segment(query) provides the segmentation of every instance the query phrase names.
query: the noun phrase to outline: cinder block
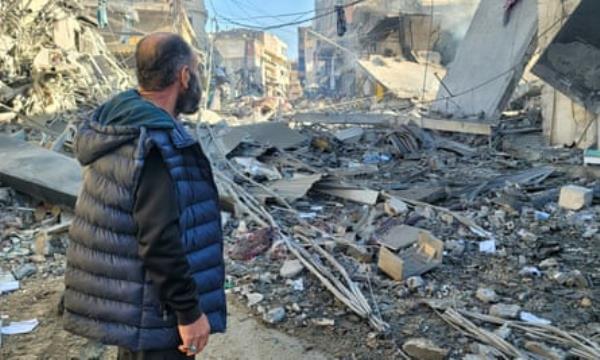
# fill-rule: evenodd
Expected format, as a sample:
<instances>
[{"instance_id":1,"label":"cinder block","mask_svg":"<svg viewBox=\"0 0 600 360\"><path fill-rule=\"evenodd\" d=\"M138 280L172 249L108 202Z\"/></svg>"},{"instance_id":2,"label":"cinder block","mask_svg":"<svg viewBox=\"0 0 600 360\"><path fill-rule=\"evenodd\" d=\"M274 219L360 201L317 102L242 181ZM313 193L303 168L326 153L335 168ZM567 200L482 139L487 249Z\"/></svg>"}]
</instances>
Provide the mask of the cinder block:
<instances>
[{"instance_id":1,"label":"cinder block","mask_svg":"<svg viewBox=\"0 0 600 360\"><path fill-rule=\"evenodd\" d=\"M593 196L593 190L584 187L573 185L563 186L560 193L559 204L562 208L570 210L579 210L592 204Z\"/></svg>"}]
</instances>

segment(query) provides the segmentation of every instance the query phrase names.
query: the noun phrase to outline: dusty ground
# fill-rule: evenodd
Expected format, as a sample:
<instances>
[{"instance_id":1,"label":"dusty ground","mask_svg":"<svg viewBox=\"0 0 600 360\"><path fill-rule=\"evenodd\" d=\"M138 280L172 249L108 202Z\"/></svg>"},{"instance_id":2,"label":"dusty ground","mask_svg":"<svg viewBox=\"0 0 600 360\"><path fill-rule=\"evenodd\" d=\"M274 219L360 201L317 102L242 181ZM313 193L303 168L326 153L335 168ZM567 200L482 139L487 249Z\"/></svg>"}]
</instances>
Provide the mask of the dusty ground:
<instances>
[{"instance_id":1,"label":"dusty ground","mask_svg":"<svg viewBox=\"0 0 600 360\"><path fill-rule=\"evenodd\" d=\"M0 356L1 360L75 359L88 360L94 359L107 360L116 358L116 350L88 343L85 339L71 335L63 330L56 309L63 286L61 277L50 279L35 279L26 281L20 291L0 298L0 314L9 315L12 320L24 320L36 317L40 322L40 326L31 334L12 336L4 336ZM229 309L230 330L227 334L213 337L204 355L198 357L204 359L262 359L317 360L331 358L323 353L314 349L305 342L276 330L267 328L246 314L244 307L231 303Z\"/></svg>"}]
</instances>

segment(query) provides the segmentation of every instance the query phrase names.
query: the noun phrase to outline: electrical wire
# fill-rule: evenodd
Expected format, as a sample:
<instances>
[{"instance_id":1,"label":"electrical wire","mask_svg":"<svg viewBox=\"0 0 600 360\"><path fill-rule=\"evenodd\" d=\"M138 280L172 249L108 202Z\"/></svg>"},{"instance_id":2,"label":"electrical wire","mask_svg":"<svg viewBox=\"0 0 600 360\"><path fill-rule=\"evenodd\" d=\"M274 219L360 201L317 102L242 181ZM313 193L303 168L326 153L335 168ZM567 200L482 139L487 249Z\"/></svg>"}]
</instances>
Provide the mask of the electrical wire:
<instances>
[{"instance_id":1,"label":"electrical wire","mask_svg":"<svg viewBox=\"0 0 600 360\"><path fill-rule=\"evenodd\" d=\"M290 22L277 24L266 26L258 26L253 24L249 24L236 21L230 18L222 16L219 16L220 19L226 22L239 26L251 29L266 31L271 30L278 29L290 26L300 25L304 23L328 16L336 13L335 9L319 15L316 15L312 17ZM345 8L351 7L358 4L367 1L365 0L357 0L345 5L341 5Z\"/></svg>"}]
</instances>

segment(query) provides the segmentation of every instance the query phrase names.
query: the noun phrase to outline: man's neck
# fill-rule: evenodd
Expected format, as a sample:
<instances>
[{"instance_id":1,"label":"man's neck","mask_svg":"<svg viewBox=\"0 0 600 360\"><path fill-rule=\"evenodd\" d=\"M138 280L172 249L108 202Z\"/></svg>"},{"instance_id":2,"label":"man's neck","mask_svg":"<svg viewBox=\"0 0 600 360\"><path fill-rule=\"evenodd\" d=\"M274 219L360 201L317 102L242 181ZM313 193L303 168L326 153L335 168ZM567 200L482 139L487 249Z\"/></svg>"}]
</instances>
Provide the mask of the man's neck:
<instances>
[{"instance_id":1,"label":"man's neck","mask_svg":"<svg viewBox=\"0 0 600 360\"><path fill-rule=\"evenodd\" d=\"M175 107L177 99L177 95L172 91L165 90L163 91L149 91L141 89L138 89L140 96L149 101L158 107L162 108L174 117L178 117L175 113Z\"/></svg>"}]
</instances>

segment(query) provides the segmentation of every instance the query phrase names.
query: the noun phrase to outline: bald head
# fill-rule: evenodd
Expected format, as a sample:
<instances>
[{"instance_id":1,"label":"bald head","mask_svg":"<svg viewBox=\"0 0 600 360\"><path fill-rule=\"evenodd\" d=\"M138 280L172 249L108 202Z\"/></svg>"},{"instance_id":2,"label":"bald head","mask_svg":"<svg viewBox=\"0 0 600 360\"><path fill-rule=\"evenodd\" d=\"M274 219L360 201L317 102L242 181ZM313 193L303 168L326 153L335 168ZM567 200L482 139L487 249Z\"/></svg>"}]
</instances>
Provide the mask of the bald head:
<instances>
[{"instance_id":1,"label":"bald head","mask_svg":"<svg viewBox=\"0 0 600 360\"><path fill-rule=\"evenodd\" d=\"M135 55L136 61L136 70L139 86L143 89L149 91L159 91L164 89L173 84L177 79L178 71L184 66L194 66L194 55L189 45L178 35L171 33L153 33L146 36L138 42Z\"/></svg>"}]
</instances>

